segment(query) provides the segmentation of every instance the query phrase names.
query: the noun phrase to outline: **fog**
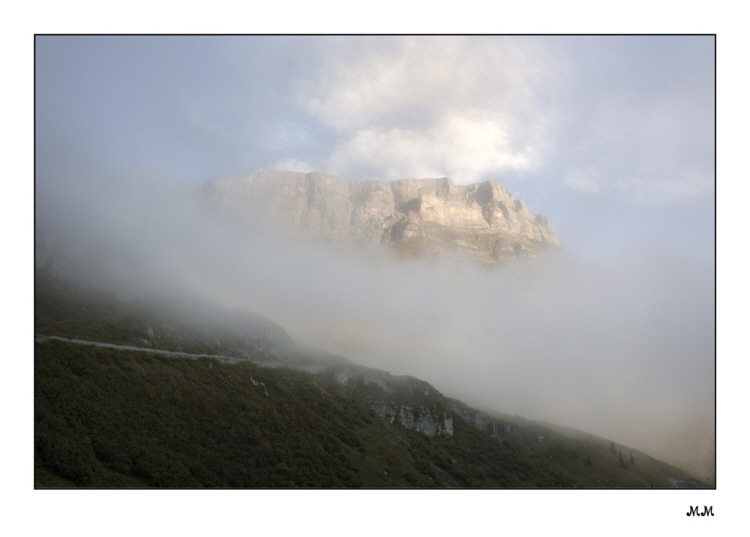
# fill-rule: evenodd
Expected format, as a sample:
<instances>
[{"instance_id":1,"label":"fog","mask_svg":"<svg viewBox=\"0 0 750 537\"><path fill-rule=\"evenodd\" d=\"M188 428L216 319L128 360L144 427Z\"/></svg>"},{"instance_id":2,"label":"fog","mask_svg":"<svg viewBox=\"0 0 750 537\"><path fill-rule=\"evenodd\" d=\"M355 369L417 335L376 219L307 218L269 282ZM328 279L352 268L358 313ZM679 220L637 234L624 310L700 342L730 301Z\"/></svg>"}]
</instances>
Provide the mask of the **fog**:
<instances>
[{"instance_id":1,"label":"fog","mask_svg":"<svg viewBox=\"0 0 750 537\"><path fill-rule=\"evenodd\" d=\"M52 262L59 272L82 283L110 288L124 298L168 296L176 300L194 295L262 314L283 327L294 339L346 357L364 365L426 380L446 395L480 408L578 428L638 449L706 477L714 477L714 263L663 241L622 243L594 259L580 260L563 249L535 262L514 262L493 271L459 259L437 265L422 261L397 261L386 255L334 254L315 244L294 242L253 227L241 227L201 205L196 189L153 176L125 174L93 160L62 140L40 139L45 157L37 162L36 201L37 267Z\"/></svg>"},{"instance_id":2,"label":"fog","mask_svg":"<svg viewBox=\"0 0 750 537\"><path fill-rule=\"evenodd\" d=\"M711 477L714 468L715 262L715 37L707 36L195 36L49 35L35 38L36 264L53 263L57 270L83 283L115 289L121 298L195 295L266 315L298 340L376 368L425 379L444 393L479 407L580 428ZM437 266L417 261L396 263L387 256L335 255L313 244L296 244L209 214L196 197L198 185L214 178L274 169L328 172L349 180L449 176L457 184L494 179L556 226L562 251L534 263L511 263L493 272L456 259Z\"/></svg>"}]
</instances>

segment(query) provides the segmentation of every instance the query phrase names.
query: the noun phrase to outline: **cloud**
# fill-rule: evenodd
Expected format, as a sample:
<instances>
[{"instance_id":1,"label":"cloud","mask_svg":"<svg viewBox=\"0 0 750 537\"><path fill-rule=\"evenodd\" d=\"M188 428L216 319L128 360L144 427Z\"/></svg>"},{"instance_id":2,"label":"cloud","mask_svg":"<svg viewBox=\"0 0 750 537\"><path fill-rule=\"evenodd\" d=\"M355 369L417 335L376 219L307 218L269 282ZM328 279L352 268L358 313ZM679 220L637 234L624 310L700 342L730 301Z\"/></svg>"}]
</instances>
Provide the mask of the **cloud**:
<instances>
[{"instance_id":1,"label":"cloud","mask_svg":"<svg viewBox=\"0 0 750 537\"><path fill-rule=\"evenodd\" d=\"M450 176L460 184L491 178L532 180L550 187L644 203L664 203L707 196L712 191L714 129L712 40L696 38L546 38L458 36L422 37L357 37L315 41L317 53L311 55L304 83L300 83L297 104L308 117L307 126L324 130L327 142L311 154L286 156L310 163L317 169L352 179Z\"/></svg>"},{"instance_id":2,"label":"cloud","mask_svg":"<svg viewBox=\"0 0 750 537\"><path fill-rule=\"evenodd\" d=\"M521 39L465 37L367 38L355 41L350 52L323 63L302 101L312 117L337 133L338 142L320 161L324 170L355 179L360 173L385 179L413 176L451 176L458 182L473 182L488 174L534 167L547 125L536 94L546 78L543 49L530 40Z\"/></svg>"}]
</instances>

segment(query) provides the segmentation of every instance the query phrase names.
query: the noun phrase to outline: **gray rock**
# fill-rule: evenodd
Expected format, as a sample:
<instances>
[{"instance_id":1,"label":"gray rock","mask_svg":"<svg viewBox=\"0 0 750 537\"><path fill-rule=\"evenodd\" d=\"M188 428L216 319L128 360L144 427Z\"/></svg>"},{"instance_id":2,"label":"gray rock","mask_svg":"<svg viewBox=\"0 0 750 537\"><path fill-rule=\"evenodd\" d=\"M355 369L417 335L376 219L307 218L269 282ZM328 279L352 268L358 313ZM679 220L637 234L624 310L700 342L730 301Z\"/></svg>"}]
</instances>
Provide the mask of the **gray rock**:
<instances>
[{"instance_id":1,"label":"gray rock","mask_svg":"<svg viewBox=\"0 0 750 537\"><path fill-rule=\"evenodd\" d=\"M333 248L341 250L353 247L374 248L383 243L402 256L430 256L438 258L456 254L466 254L488 264L494 264L513 257L538 257L546 247L560 244L554 229L544 216L531 214L523 201L514 199L506 189L492 180L470 185L455 185L449 178L427 179L401 179L390 183L381 181L348 181L329 174L274 171L256 173L241 177L217 179L203 186L202 192L213 205L236 216L300 237L321 240Z\"/></svg>"}]
</instances>

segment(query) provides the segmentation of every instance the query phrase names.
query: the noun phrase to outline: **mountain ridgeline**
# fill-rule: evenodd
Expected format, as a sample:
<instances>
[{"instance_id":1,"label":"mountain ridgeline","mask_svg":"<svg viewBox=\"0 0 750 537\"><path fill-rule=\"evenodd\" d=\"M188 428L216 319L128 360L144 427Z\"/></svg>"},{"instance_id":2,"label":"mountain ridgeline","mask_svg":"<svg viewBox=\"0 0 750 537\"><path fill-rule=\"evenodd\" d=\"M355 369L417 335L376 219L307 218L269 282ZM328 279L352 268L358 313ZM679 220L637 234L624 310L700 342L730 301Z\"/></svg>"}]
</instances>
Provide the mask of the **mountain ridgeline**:
<instances>
[{"instance_id":1,"label":"mountain ridgeline","mask_svg":"<svg viewBox=\"0 0 750 537\"><path fill-rule=\"evenodd\" d=\"M355 247L366 248L384 243L400 256L438 258L454 253L465 254L485 264L493 265L511 258L537 257L548 247L558 245L559 241L551 224L544 216L532 214L522 200L515 200L503 187L492 181L468 185L456 185L449 178L429 179L403 179L391 182L377 181L348 181L329 174L275 171L256 173L241 177L217 179L203 186L202 192L209 203L240 218L271 226L276 230L306 239L317 239L338 250Z\"/></svg>"},{"instance_id":2,"label":"mountain ridgeline","mask_svg":"<svg viewBox=\"0 0 750 537\"><path fill-rule=\"evenodd\" d=\"M35 332L35 486L58 488L357 488L687 488L707 486L680 470L637 451L594 436L512 416L483 412L444 396L426 381L359 366L351 361L296 344L282 329L261 316L227 311L206 302L184 303L180 314L168 303L118 300L113 294L71 286L41 269L36 275ZM202 319L189 314L201 310Z\"/></svg>"}]
</instances>

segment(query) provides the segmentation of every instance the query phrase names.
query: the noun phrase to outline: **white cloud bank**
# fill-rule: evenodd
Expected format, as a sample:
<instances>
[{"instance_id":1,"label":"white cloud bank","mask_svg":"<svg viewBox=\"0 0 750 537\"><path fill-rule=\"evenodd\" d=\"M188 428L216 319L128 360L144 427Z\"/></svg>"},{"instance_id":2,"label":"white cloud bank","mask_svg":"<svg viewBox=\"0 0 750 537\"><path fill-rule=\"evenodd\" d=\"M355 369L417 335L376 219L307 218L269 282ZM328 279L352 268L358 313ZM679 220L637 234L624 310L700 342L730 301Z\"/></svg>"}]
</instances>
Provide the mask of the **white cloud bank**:
<instances>
[{"instance_id":1,"label":"white cloud bank","mask_svg":"<svg viewBox=\"0 0 750 537\"><path fill-rule=\"evenodd\" d=\"M370 38L344 42L351 47L323 61L315 77L305 89L301 101L312 117L336 133L336 143L318 165L328 172L352 178L364 176L383 179L395 179L403 177L450 176L462 183L477 181L486 174L532 169L537 161L546 130L546 120L537 95L547 78L545 51L532 40L513 38L451 37Z\"/></svg>"}]
</instances>

